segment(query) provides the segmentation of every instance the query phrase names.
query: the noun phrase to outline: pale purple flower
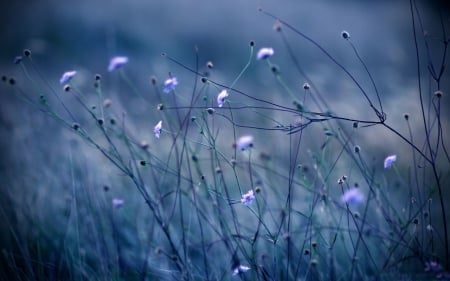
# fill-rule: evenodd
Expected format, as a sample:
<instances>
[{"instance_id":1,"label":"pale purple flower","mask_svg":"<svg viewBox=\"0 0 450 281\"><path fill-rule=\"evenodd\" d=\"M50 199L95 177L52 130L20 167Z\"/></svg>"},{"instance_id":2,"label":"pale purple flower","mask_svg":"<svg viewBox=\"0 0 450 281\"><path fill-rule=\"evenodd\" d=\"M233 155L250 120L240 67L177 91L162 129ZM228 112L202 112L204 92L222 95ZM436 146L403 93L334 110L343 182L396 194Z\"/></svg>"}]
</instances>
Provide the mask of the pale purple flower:
<instances>
[{"instance_id":1,"label":"pale purple flower","mask_svg":"<svg viewBox=\"0 0 450 281\"><path fill-rule=\"evenodd\" d=\"M262 48L258 51L257 56L257 60L261 60L266 59L270 57L274 54L274 52L273 48Z\"/></svg>"},{"instance_id":2,"label":"pale purple flower","mask_svg":"<svg viewBox=\"0 0 450 281\"><path fill-rule=\"evenodd\" d=\"M430 262L425 262L425 266L424 271L427 272L438 272L442 271L443 268L442 265L435 261L428 261Z\"/></svg>"},{"instance_id":3,"label":"pale purple flower","mask_svg":"<svg viewBox=\"0 0 450 281\"><path fill-rule=\"evenodd\" d=\"M242 195L241 203L245 205L246 205L246 206L251 204L255 198L255 196L253 190L249 190L247 193Z\"/></svg>"},{"instance_id":4,"label":"pale purple flower","mask_svg":"<svg viewBox=\"0 0 450 281\"><path fill-rule=\"evenodd\" d=\"M166 80L165 81L163 90L165 93L169 93L169 92L173 91L178 84L177 78L175 77L171 77Z\"/></svg>"},{"instance_id":5,"label":"pale purple flower","mask_svg":"<svg viewBox=\"0 0 450 281\"><path fill-rule=\"evenodd\" d=\"M387 157L386 157L384 161L384 168L390 168L394 163L395 161L396 163L397 157L396 155L391 155Z\"/></svg>"},{"instance_id":6,"label":"pale purple flower","mask_svg":"<svg viewBox=\"0 0 450 281\"><path fill-rule=\"evenodd\" d=\"M347 190L346 190L342 196L341 197L341 201L344 203L351 205L356 206L363 202L365 198L364 194L358 189L360 188L351 188Z\"/></svg>"},{"instance_id":7,"label":"pale purple flower","mask_svg":"<svg viewBox=\"0 0 450 281\"><path fill-rule=\"evenodd\" d=\"M113 200L112 198L112 203L114 208L118 209L122 207L124 203L124 200L116 198L114 198Z\"/></svg>"},{"instance_id":8,"label":"pale purple flower","mask_svg":"<svg viewBox=\"0 0 450 281\"><path fill-rule=\"evenodd\" d=\"M162 120L160 121L155 125L154 130L155 137L158 138L160 137L162 126Z\"/></svg>"},{"instance_id":9,"label":"pale purple flower","mask_svg":"<svg viewBox=\"0 0 450 281\"><path fill-rule=\"evenodd\" d=\"M229 96L228 92L225 90L223 90L218 94L217 99L218 107L222 107L224 103L225 99L225 98Z\"/></svg>"},{"instance_id":10,"label":"pale purple flower","mask_svg":"<svg viewBox=\"0 0 450 281\"><path fill-rule=\"evenodd\" d=\"M249 135L244 135L239 138L237 142L237 146L239 150L243 151L248 148L253 146L253 136Z\"/></svg>"},{"instance_id":11,"label":"pale purple flower","mask_svg":"<svg viewBox=\"0 0 450 281\"><path fill-rule=\"evenodd\" d=\"M111 59L108 67L108 71L111 72L119 68L128 63L128 57L124 56L116 56Z\"/></svg>"},{"instance_id":12,"label":"pale purple flower","mask_svg":"<svg viewBox=\"0 0 450 281\"><path fill-rule=\"evenodd\" d=\"M60 84L65 84L69 82L77 73L77 71L73 70L72 71L68 71L64 73L63 74L61 78L60 79Z\"/></svg>"},{"instance_id":13,"label":"pale purple flower","mask_svg":"<svg viewBox=\"0 0 450 281\"><path fill-rule=\"evenodd\" d=\"M242 265L237 266L234 270L233 269L232 276L237 276L235 275L243 273L245 272L251 269L250 268L250 267Z\"/></svg>"}]
</instances>

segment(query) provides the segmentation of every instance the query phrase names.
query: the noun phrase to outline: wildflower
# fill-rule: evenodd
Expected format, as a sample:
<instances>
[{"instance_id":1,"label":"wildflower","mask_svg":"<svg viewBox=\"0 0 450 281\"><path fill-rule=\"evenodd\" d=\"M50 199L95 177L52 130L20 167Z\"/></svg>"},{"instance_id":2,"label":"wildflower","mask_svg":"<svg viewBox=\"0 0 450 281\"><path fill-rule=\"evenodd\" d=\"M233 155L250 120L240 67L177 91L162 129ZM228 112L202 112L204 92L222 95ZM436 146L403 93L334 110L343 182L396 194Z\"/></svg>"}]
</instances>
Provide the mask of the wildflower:
<instances>
[{"instance_id":1,"label":"wildflower","mask_svg":"<svg viewBox=\"0 0 450 281\"><path fill-rule=\"evenodd\" d=\"M303 85L303 89L307 90L311 88L310 87L309 83L305 82Z\"/></svg>"},{"instance_id":2,"label":"wildflower","mask_svg":"<svg viewBox=\"0 0 450 281\"><path fill-rule=\"evenodd\" d=\"M77 71L73 70L72 71L68 71L64 73L63 74L61 78L60 79L60 83L61 85L64 84L68 83L77 73Z\"/></svg>"},{"instance_id":3,"label":"wildflower","mask_svg":"<svg viewBox=\"0 0 450 281\"><path fill-rule=\"evenodd\" d=\"M266 59L270 57L274 54L274 52L273 48L262 48L258 51L257 56L257 60L261 60Z\"/></svg>"},{"instance_id":4,"label":"wildflower","mask_svg":"<svg viewBox=\"0 0 450 281\"><path fill-rule=\"evenodd\" d=\"M249 135L244 135L239 138L237 142L237 146L239 150L243 151L248 148L253 146L253 136Z\"/></svg>"},{"instance_id":5,"label":"wildflower","mask_svg":"<svg viewBox=\"0 0 450 281\"><path fill-rule=\"evenodd\" d=\"M112 203L114 208L118 209L122 207L124 203L124 200L116 198L114 198L113 200L112 198Z\"/></svg>"},{"instance_id":6,"label":"wildflower","mask_svg":"<svg viewBox=\"0 0 450 281\"><path fill-rule=\"evenodd\" d=\"M128 57L122 56L116 56L111 59L108 67L108 71L111 72L119 68L128 63Z\"/></svg>"},{"instance_id":7,"label":"wildflower","mask_svg":"<svg viewBox=\"0 0 450 281\"><path fill-rule=\"evenodd\" d=\"M165 79L163 91L166 93L168 93L174 90L176 85L178 85L178 82L176 77L171 77L166 80Z\"/></svg>"},{"instance_id":8,"label":"wildflower","mask_svg":"<svg viewBox=\"0 0 450 281\"><path fill-rule=\"evenodd\" d=\"M155 125L154 130L155 137L158 138L160 137L162 126L162 120L160 121Z\"/></svg>"},{"instance_id":9,"label":"wildflower","mask_svg":"<svg viewBox=\"0 0 450 281\"><path fill-rule=\"evenodd\" d=\"M255 198L253 190L249 190L247 193L242 195L241 203L247 206L251 204Z\"/></svg>"},{"instance_id":10,"label":"wildflower","mask_svg":"<svg viewBox=\"0 0 450 281\"><path fill-rule=\"evenodd\" d=\"M394 163L395 161L396 163L397 157L396 155L391 155L387 157L386 157L384 161L384 168L387 169L385 168L390 168Z\"/></svg>"},{"instance_id":11,"label":"wildflower","mask_svg":"<svg viewBox=\"0 0 450 281\"><path fill-rule=\"evenodd\" d=\"M341 32L341 34L342 38L347 39L351 38L350 37L350 36L349 32L348 32L344 30L344 31Z\"/></svg>"},{"instance_id":12,"label":"wildflower","mask_svg":"<svg viewBox=\"0 0 450 281\"><path fill-rule=\"evenodd\" d=\"M364 201L364 194L358 189L360 188L352 188L347 190L346 190L342 196L341 197L341 201L347 204L356 206L357 205L358 205Z\"/></svg>"},{"instance_id":13,"label":"wildflower","mask_svg":"<svg viewBox=\"0 0 450 281\"><path fill-rule=\"evenodd\" d=\"M251 267L240 265L235 268L234 269L232 273L232 276L236 276L235 275L243 273L249 270L250 268Z\"/></svg>"},{"instance_id":14,"label":"wildflower","mask_svg":"<svg viewBox=\"0 0 450 281\"><path fill-rule=\"evenodd\" d=\"M21 56L16 56L14 59L13 63L16 64L18 64L22 62L23 57Z\"/></svg>"},{"instance_id":15,"label":"wildflower","mask_svg":"<svg viewBox=\"0 0 450 281\"><path fill-rule=\"evenodd\" d=\"M225 98L229 96L228 92L225 90L223 90L218 94L217 99L218 107L222 107L224 103L225 99Z\"/></svg>"}]
</instances>

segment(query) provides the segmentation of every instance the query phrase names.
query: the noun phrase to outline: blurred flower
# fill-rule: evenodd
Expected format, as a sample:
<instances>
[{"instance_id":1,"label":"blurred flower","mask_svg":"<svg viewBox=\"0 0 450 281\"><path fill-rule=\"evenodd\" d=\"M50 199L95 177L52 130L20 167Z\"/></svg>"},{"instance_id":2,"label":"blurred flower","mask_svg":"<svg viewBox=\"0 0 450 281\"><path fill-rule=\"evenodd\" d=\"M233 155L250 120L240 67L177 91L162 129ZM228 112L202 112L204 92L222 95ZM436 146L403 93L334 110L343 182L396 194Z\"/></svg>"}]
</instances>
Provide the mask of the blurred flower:
<instances>
[{"instance_id":1,"label":"blurred flower","mask_svg":"<svg viewBox=\"0 0 450 281\"><path fill-rule=\"evenodd\" d=\"M226 90L223 90L218 94L217 99L218 107L222 107L224 103L225 98L229 96L229 95Z\"/></svg>"},{"instance_id":2,"label":"blurred flower","mask_svg":"<svg viewBox=\"0 0 450 281\"><path fill-rule=\"evenodd\" d=\"M64 73L63 74L61 78L60 79L60 84L65 84L69 82L77 73L78 72L74 70L72 71L68 71Z\"/></svg>"},{"instance_id":3,"label":"blurred flower","mask_svg":"<svg viewBox=\"0 0 450 281\"><path fill-rule=\"evenodd\" d=\"M174 90L176 85L178 85L178 82L176 77L172 77L165 80L164 85L163 91L166 93L168 93Z\"/></svg>"},{"instance_id":4,"label":"blurred flower","mask_svg":"<svg viewBox=\"0 0 450 281\"><path fill-rule=\"evenodd\" d=\"M162 126L162 120L160 121L155 125L154 130L155 137L158 138L160 137Z\"/></svg>"},{"instance_id":5,"label":"blurred flower","mask_svg":"<svg viewBox=\"0 0 450 281\"><path fill-rule=\"evenodd\" d=\"M242 195L241 203L245 205L250 205L253 201L255 198L253 190L249 190L247 193Z\"/></svg>"},{"instance_id":6,"label":"blurred flower","mask_svg":"<svg viewBox=\"0 0 450 281\"><path fill-rule=\"evenodd\" d=\"M239 150L243 151L248 148L253 146L253 136L249 135L244 135L239 138L237 142L237 146Z\"/></svg>"},{"instance_id":7,"label":"blurred flower","mask_svg":"<svg viewBox=\"0 0 450 281\"><path fill-rule=\"evenodd\" d=\"M270 57L274 54L274 52L273 48L262 48L258 51L257 55L257 59L260 60L266 59Z\"/></svg>"},{"instance_id":8,"label":"blurred flower","mask_svg":"<svg viewBox=\"0 0 450 281\"><path fill-rule=\"evenodd\" d=\"M251 267L241 265L237 266L234 270L233 269L232 276L236 276L235 275L243 273L249 270L250 268Z\"/></svg>"},{"instance_id":9,"label":"blurred flower","mask_svg":"<svg viewBox=\"0 0 450 281\"><path fill-rule=\"evenodd\" d=\"M124 200L116 198L114 198L113 200L112 198L112 203L114 208L118 209L122 207L124 203Z\"/></svg>"},{"instance_id":10,"label":"blurred flower","mask_svg":"<svg viewBox=\"0 0 450 281\"><path fill-rule=\"evenodd\" d=\"M397 156L395 155L391 155L387 157L386 157L384 161L384 168L390 168L397 159Z\"/></svg>"},{"instance_id":11,"label":"blurred flower","mask_svg":"<svg viewBox=\"0 0 450 281\"><path fill-rule=\"evenodd\" d=\"M425 262L425 266L424 271L427 272L438 272L442 271L443 268L442 265L435 261L428 261L430 262Z\"/></svg>"},{"instance_id":12,"label":"blurred flower","mask_svg":"<svg viewBox=\"0 0 450 281\"><path fill-rule=\"evenodd\" d=\"M351 188L347 190L346 190L342 196L341 197L341 201L347 204L351 205L356 206L363 202L365 198L363 193L358 189L360 188Z\"/></svg>"},{"instance_id":13,"label":"blurred flower","mask_svg":"<svg viewBox=\"0 0 450 281\"><path fill-rule=\"evenodd\" d=\"M116 56L111 59L108 67L108 71L111 72L119 68L128 63L128 57L122 56Z\"/></svg>"}]
</instances>

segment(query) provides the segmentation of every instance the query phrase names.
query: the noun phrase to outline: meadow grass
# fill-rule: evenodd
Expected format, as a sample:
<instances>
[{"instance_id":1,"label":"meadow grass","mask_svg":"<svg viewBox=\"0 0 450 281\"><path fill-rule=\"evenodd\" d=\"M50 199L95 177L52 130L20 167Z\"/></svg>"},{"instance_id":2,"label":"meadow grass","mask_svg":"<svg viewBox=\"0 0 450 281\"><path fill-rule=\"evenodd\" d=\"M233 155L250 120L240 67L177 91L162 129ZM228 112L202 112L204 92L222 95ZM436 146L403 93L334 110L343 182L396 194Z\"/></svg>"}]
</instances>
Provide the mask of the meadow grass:
<instances>
[{"instance_id":1,"label":"meadow grass","mask_svg":"<svg viewBox=\"0 0 450 281\"><path fill-rule=\"evenodd\" d=\"M225 81L216 77L214 62L203 60L201 50L194 49L195 64L184 63L185 59L162 54L174 68L166 77L151 77L147 89L139 89L127 69L133 65L126 57L113 58L106 74L92 75L89 85L77 83L80 73L67 71L57 87L57 79L46 77L43 63L27 49L15 62L19 70L15 76L6 75L2 77L6 91L14 94L20 104L40 113L35 122L44 122L64 137L41 145L40 156L24 154L23 177L10 179L18 187L31 180L37 184L22 191L4 190L0 207L3 240L0 273L2 280L386 280L450 279L447 191L450 162L446 129L448 114L443 107L446 57L449 39L443 22L439 50L430 49L415 1L411 1L411 34L416 53L417 78L413 98L419 106L420 130L411 124L411 114L405 112L403 128L399 129L390 122L386 96L381 93L358 45L349 32L343 30L341 37L360 65L367 80L363 82L323 46L301 30L275 15L261 9L261 14L274 22L274 29L286 49L279 50L249 42L248 59L238 73L227 76ZM363 101L366 115L361 119L335 109L321 92L321 86L308 77L308 70L301 65L295 46L297 40L311 44L327 63L339 69L355 87ZM274 75L272 81L284 98L272 98L237 87L248 73L263 68ZM392 154L376 155L365 146L363 135L376 130L397 137L399 147L391 147ZM287 56L292 63L290 71L296 72L305 79L292 86L285 78L277 65L277 56ZM130 103L111 93L112 82L133 98L140 110L133 110ZM178 82L176 73L190 74L191 81ZM430 53L436 53L442 58L437 62L431 60ZM63 153L52 153L58 145ZM383 136L373 136L383 143Z\"/></svg>"}]
</instances>

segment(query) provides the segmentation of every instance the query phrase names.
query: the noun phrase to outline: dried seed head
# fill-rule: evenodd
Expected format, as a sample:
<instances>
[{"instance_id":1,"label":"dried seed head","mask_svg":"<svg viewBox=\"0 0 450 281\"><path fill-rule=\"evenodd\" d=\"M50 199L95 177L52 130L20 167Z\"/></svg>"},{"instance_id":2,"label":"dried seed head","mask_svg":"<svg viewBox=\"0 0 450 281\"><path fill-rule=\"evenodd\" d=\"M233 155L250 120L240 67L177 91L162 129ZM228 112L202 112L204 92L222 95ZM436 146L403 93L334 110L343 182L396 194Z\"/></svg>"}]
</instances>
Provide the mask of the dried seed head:
<instances>
[{"instance_id":1,"label":"dried seed head","mask_svg":"<svg viewBox=\"0 0 450 281\"><path fill-rule=\"evenodd\" d=\"M212 108L208 108L207 111L207 113L211 115L214 114L215 110Z\"/></svg>"},{"instance_id":2,"label":"dried seed head","mask_svg":"<svg viewBox=\"0 0 450 281\"><path fill-rule=\"evenodd\" d=\"M104 185L103 188L104 191L107 192L111 189L110 188L108 185Z\"/></svg>"},{"instance_id":3,"label":"dried seed head","mask_svg":"<svg viewBox=\"0 0 450 281\"><path fill-rule=\"evenodd\" d=\"M347 39L351 38L350 37L350 36L349 32L348 32L344 30L344 31L341 32L341 34L342 38Z\"/></svg>"},{"instance_id":4,"label":"dried seed head","mask_svg":"<svg viewBox=\"0 0 450 281\"><path fill-rule=\"evenodd\" d=\"M209 80L205 77L202 77L201 79L202 83L207 83L208 81Z\"/></svg>"},{"instance_id":5,"label":"dried seed head","mask_svg":"<svg viewBox=\"0 0 450 281\"><path fill-rule=\"evenodd\" d=\"M210 61L208 61L206 65L208 69L212 69L214 66L212 62Z\"/></svg>"},{"instance_id":6,"label":"dried seed head","mask_svg":"<svg viewBox=\"0 0 450 281\"><path fill-rule=\"evenodd\" d=\"M409 114L408 113L404 113L404 118L405 120L409 120Z\"/></svg>"},{"instance_id":7,"label":"dried seed head","mask_svg":"<svg viewBox=\"0 0 450 281\"><path fill-rule=\"evenodd\" d=\"M164 105L161 103L157 105L157 110L162 111L164 109Z\"/></svg>"},{"instance_id":8,"label":"dried seed head","mask_svg":"<svg viewBox=\"0 0 450 281\"><path fill-rule=\"evenodd\" d=\"M416 218L413 220L413 224L418 225L419 221L418 218Z\"/></svg>"},{"instance_id":9,"label":"dried seed head","mask_svg":"<svg viewBox=\"0 0 450 281\"><path fill-rule=\"evenodd\" d=\"M255 190L256 193L260 193L261 191L261 187L260 186L256 186L254 190Z\"/></svg>"},{"instance_id":10,"label":"dried seed head","mask_svg":"<svg viewBox=\"0 0 450 281\"><path fill-rule=\"evenodd\" d=\"M112 117L110 119L110 123L111 125L115 125L116 123L116 119Z\"/></svg>"},{"instance_id":11,"label":"dried seed head","mask_svg":"<svg viewBox=\"0 0 450 281\"><path fill-rule=\"evenodd\" d=\"M95 81L100 81L102 77L101 76L100 74L95 74Z\"/></svg>"},{"instance_id":12,"label":"dried seed head","mask_svg":"<svg viewBox=\"0 0 450 281\"><path fill-rule=\"evenodd\" d=\"M310 84L306 82L303 84L303 89L306 90L310 89Z\"/></svg>"},{"instance_id":13,"label":"dried seed head","mask_svg":"<svg viewBox=\"0 0 450 281\"><path fill-rule=\"evenodd\" d=\"M73 122L72 127L74 130L78 130L80 127L81 126L77 123L74 123Z\"/></svg>"},{"instance_id":14,"label":"dried seed head","mask_svg":"<svg viewBox=\"0 0 450 281\"><path fill-rule=\"evenodd\" d=\"M216 167L215 170L215 171L217 174L221 174L222 172L221 168L220 167Z\"/></svg>"},{"instance_id":15,"label":"dried seed head","mask_svg":"<svg viewBox=\"0 0 450 281\"><path fill-rule=\"evenodd\" d=\"M353 128L358 128L359 124L358 126L358 122L354 122L353 124Z\"/></svg>"},{"instance_id":16,"label":"dried seed head","mask_svg":"<svg viewBox=\"0 0 450 281\"><path fill-rule=\"evenodd\" d=\"M97 122L101 127L104 123L104 119L102 118L98 118L97 121Z\"/></svg>"},{"instance_id":17,"label":"dried seed head","mask_svg":"<svg viewBox=\"0 0 450 281\"><path fill-rule=\"evenodd\" d=\"M310 253L309 249L305 249L304 251L304 255L309 255Z\"/></svg>"},{"instance_id":18,"label":"dried seed head","mask_svg":"<svg viewBox=\"0 0 450 281\"><path fill-rule=\"evenodd\" d=\"M145 166L147 164L145 160L140 160L139 163L141 166Z\"/></svg>"},{"instance_id":19,"label":"dried seed head","mask_svg":"<svg viewBox=\"0 0 450 281\"><path fill-rule=\"evenodd\" d=\"M434 94L437 98L441 98L443 96L443 92L439 90L434 93Z\"/></svg>"},{"instance_id":20,"label":"dried seed head","mask_svg":"<svg viewBox=\"0 0 450 281\"><path fill-rule=\"evenodd\" d=\"M249 43L249 44L252 48L255 44L255 43L252 39Z\"/></svg>"},{"instance_id":21,"label":"dried seed head","mask_svg":"<svg viewBox=\"0 0 450 281\"><path fill-rule=\"evenodd\" d=\"M66 86L65 84L63 88L65 92L69 92L71 89L70 85L68 84L66 84Z\"/></svg>"},{"instance_id":22,"label":"dried seed head","mask_svg":"<svg viewBox=\"0 0 450 281\"><path fill-rule=\"evenodd\" d=\"M23 52L23 53L25 56L26 57L30 57L32 53L31 54L31 50L27 49L26 48Z\"/></svg>"},{"instance_id":23,"label":"dried seed head","mask_svg":"<svg viewBox=\"0 0 450 281\"><path fill-rule=\"evenodd\" d=\"M359 153L361 149L360 146L356 145L354 148L354 152L357 153Z\"/></svg>"},{"instance_id":24,"label":"dried seed head","mask_svg":"<svg viewBox=\"0 0 450 281\"><path fill-rule=\"evenodd\" d=\"M16 82L15 78L9 78L9 84L11 85L15 85L16 83Z\"/></svg>"}]
</instances>

